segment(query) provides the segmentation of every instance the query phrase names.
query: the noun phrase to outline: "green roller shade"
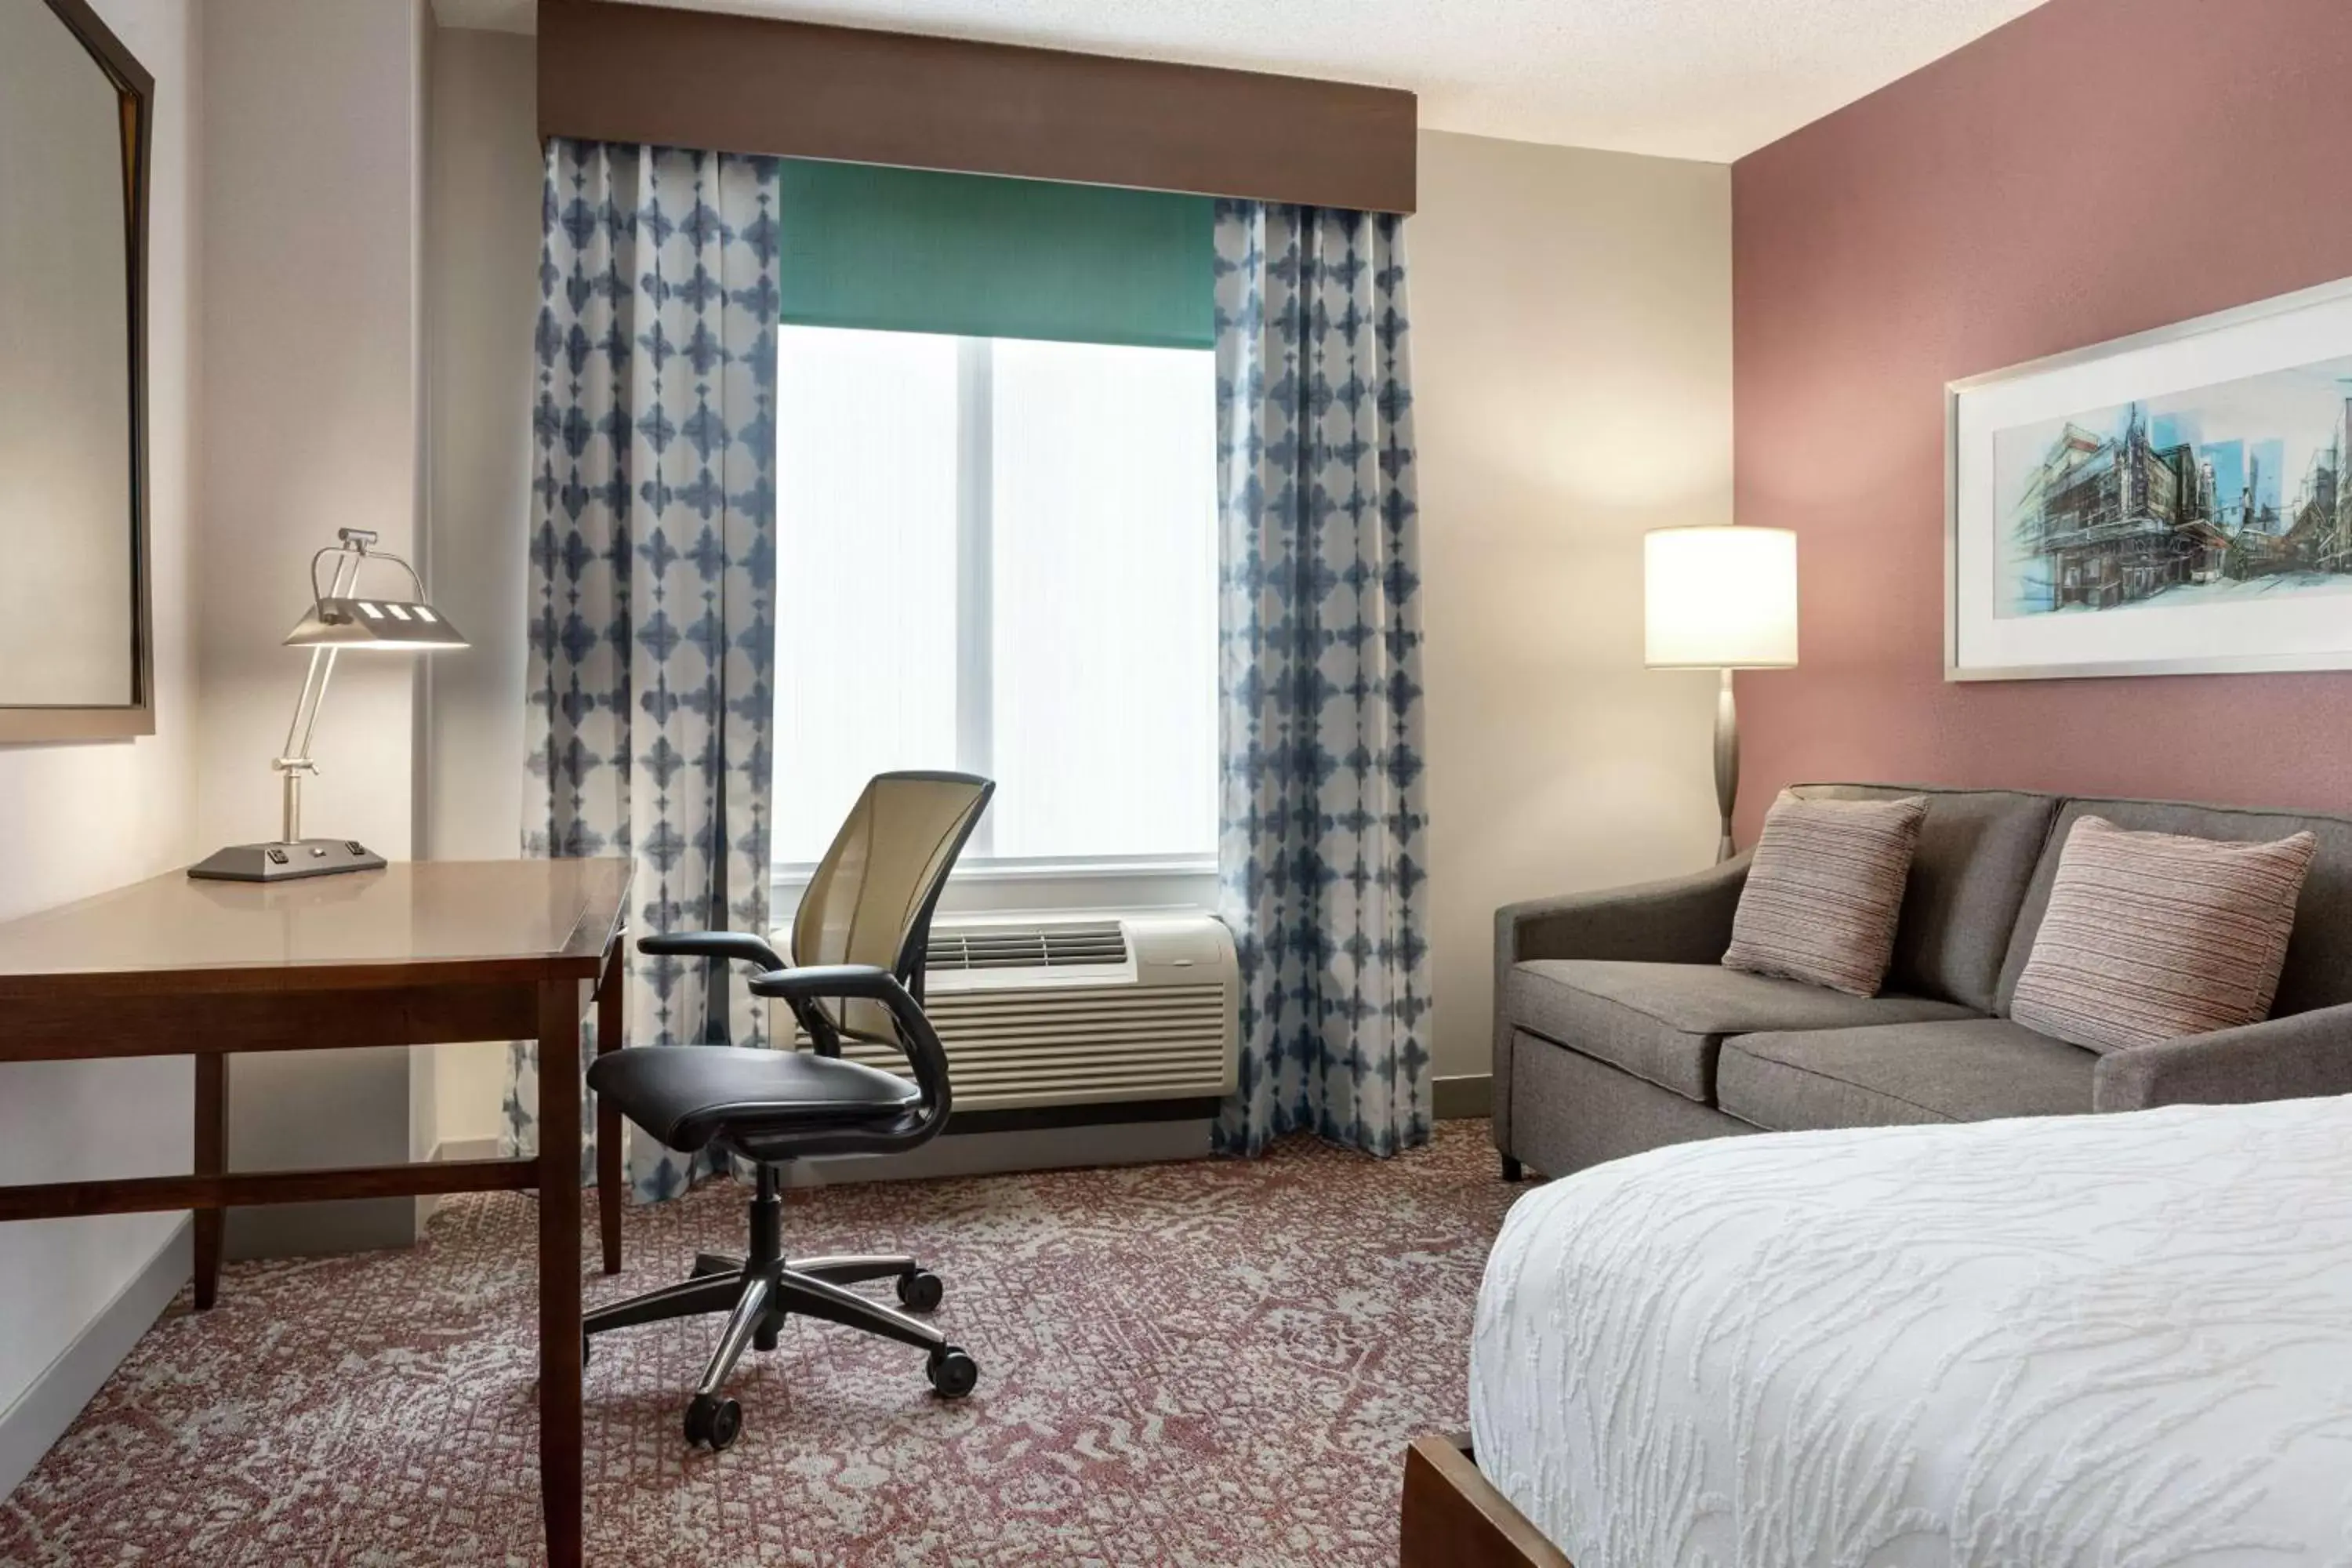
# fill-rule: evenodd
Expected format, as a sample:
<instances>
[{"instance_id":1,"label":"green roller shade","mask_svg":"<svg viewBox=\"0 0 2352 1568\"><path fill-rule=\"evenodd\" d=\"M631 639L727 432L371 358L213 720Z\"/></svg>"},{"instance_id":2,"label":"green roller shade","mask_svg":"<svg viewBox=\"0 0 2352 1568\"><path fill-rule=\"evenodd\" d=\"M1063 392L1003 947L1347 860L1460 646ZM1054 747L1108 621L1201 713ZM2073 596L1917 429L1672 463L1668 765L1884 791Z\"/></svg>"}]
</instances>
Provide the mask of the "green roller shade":
<instances>
[{"instance_id":1,"label":"green roller shade","mask_svg":"<svg viewBox=\"0 0 2352 1568\"><path fill-rule=\"evenodd\" d=\"M1173 347L1213 347L1213 203L1204 196L827 162L787 160L782 175L782 321L793 324Z\"/></svg>"}]
</instances>

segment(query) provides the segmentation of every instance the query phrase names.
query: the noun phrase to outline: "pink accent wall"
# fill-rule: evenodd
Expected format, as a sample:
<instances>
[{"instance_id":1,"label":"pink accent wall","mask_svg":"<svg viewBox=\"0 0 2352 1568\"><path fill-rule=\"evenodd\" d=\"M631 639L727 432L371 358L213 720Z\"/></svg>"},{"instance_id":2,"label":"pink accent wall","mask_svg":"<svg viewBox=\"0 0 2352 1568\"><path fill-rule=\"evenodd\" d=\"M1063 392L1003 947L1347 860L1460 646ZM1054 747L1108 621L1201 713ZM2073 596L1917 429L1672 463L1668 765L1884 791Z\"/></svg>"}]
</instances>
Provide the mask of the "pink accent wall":
<instances>
[{"instance_id":1,"label":"pink accent wall","mask_svg":"<svg viewBox=\"0 0 2352 1568\"><path fill-rule=\"evenodd\" d=\"M1942 679L1944 384L2352 274L2352 0L2054 0L1972 45L1737 163L1733 170L1737 516L1739 523L1791 527L1801 533L1801 668L1740 675L1743 842L1781 784L1804 778L1864 778L2352 810L2352 672L1948 684Z\"/></svg>"}]
</instances>

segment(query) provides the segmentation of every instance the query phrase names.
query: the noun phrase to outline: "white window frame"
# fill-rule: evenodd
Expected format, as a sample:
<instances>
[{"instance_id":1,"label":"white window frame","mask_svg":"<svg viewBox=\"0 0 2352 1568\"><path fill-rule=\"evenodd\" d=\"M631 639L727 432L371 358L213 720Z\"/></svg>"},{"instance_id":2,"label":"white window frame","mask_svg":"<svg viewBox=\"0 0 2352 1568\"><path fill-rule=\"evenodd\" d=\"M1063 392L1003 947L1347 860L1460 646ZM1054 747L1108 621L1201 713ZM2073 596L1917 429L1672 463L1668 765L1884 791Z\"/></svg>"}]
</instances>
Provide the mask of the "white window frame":
<instances>
[{"instance_id":1,"label":"white window frame","mask_svg":"<svg viewBox=\"0 0 2352 1568\"><path fill-rule=\"evenodd\" d=\"M992 512L993 509L993 339L958 338L957 578L958 611L957 735L960 770L992 774L993 700ZM1218 858L1213 854L1003 858L992 855L992 823L983 814L941 897L942 911L988 912L1018 910L1214 908ZM814 862L772 863L771 920L784 925L817 868Z\"/></svg>"}]
</instances>

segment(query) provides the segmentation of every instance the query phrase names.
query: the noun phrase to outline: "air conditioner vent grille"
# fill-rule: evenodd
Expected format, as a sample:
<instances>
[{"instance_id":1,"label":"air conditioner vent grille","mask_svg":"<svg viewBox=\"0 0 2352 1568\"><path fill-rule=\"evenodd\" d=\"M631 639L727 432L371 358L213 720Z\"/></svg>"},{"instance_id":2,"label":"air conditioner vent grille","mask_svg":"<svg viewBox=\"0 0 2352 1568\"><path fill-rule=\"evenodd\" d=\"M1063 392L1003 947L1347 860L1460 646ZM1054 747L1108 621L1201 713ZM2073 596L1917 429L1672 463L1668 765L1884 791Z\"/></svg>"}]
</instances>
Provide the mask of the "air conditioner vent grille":
<instances>
[{"instance_id":1,"label":"air conditioner vent grille","mask_svg":"<svg viewBox=\"0 0 2352 1568\"><path fill-rule=\"evenodd\" d=\"M1122 966L1129 960L1124 927L1117 921L1028 926L985 926L935 931L929 936L926 962L929 973L947 973L1045 967Z\"/></svg>"},{"instance_id":2,"label":"air conditioner vent grille","mask_svg":"<svg viewBox=\"0 0 2352 1568\"><path fill-rule=\"evenodd\" d=\"M930 932L924 1009L946 1050L958 1112L1222 1098L1237 1084L1237 975L1230 931L1205 911L1038 910L943 917ZM898 1045L845 1039L840 1047L844 1058L905 1076L912 1069ZM786 1006L772 1003L767 1016L781 1038L811 1049Z\"/></svg>"},{"instance_id":3,"label":"air conditioner vent grille","mask_svg":"<svg viewBox=\"0 0 2352 1568\"><path fill-rule=\"evenodd\" d=\"M971 993L936 996L925 1006L948 1052L957 1106L975 1110L1003 1105L1215 1096L1229 1091L1233 1082L1228 1045L1229 996L1222 982L1102 990ZM905 1056L897 1047L853 1040L844 1044L844 1058L900 1075L912 1076ZM794 1044L806 1049L806 1036L797 1035Z\"/></svg>"}]
</instances>

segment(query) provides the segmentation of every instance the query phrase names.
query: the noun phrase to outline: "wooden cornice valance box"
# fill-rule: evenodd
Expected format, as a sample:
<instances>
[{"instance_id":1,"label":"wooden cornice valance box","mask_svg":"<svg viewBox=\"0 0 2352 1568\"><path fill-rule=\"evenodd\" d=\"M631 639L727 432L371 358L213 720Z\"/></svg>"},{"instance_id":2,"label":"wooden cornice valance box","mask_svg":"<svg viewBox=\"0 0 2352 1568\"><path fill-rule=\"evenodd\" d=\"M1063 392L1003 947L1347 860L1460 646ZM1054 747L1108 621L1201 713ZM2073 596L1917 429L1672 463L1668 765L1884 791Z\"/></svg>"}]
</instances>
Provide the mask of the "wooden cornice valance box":
<instances>
[{"instance_id":1,"label":"wooden cornice valance box","mask_svg":"<svg viewBox=\"0 0 2352 1568\"><path fill-rule=\"evenodd\" d=\"M1416 97L1406 90L1303 78L597 0L544 0L539 8L538 110L541 137L667 145L1159 190L1402 214L1414 210Z\"/></svg>"}]
</instances>

